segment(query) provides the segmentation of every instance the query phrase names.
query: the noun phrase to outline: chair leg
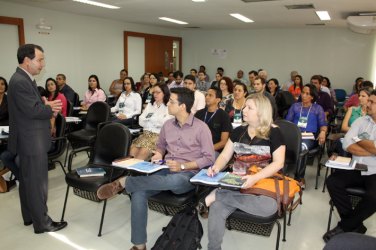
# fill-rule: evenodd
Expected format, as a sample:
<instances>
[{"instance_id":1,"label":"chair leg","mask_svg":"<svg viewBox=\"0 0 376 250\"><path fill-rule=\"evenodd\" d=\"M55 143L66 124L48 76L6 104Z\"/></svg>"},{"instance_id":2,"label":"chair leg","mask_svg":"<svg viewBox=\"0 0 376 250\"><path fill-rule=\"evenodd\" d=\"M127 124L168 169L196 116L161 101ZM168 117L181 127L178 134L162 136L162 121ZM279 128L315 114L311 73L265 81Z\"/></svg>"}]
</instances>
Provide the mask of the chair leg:
<instances>
[{"instance_id":1,"label":"chair leg","mask_svg":"<svg viewBox=\"0 0 376 250\"><path fill-rule=\"evenodd\" d=\"M280 234L281 230L281 226L278 220L276 220L277 228L277 235L276 246L276 250L280 249L279 248Z\"/></svg>"},{"instance_id":2,"label":"chair leg","mask_svg":"<svg viewBox=\"0 0 376 250\"><path fill-rule=\"evenodd\" d=\"M330 208L328 221L327 230L328 232L330 229L332 216L334 208L334 206L332 200L330 200Z\"/></svg>"},{"instance_id":3,"label":"chair leg","mask_svg":"<svg viewBox=\"0 0 376 250\"><path fill-rule=\"evenodd\" d=\"M67 188L65 197L63 209L62 214L61 221L64 221L65 212L66 208L67 202L69 191L69 185L67 185Z\"/></svg>"},{"instance_id":4,"label":"chair leg","mask_svg":"<svg viewBox=\"0 0 376 250\"><path fill-rule=\"evenodd\" d=\"M62 163L60 162L62 161L56 161L53 163L58 163L62 169L62 170L64 173L65 176L67 174Z\"/></svg>"},{"instance_id":5,"label":"chair leg","mask_svg":"<svg viewBox=\"0 0 376 250\"><path fill-rule=\"evenodd\" d=\"M283 220L283 237L282 241L285 242L286 240L286 211L284 211Z\"/></svg>"},{"instance_id":6,"label":"chair leg","mask_svg":"<svg viewBox=\"0 0 376 250\"><path fill-rule=\"evenodd\" d=\"M103 236L102 235L101 232L102 234L102 230L104 218L106 208L107 200L108 199L104 200L103 208L102 210L102 214L101 218L99 231L98 236L99 237Z\"/></svg>"},{"instance_id":7,"label":"chair leg","mask_svg":"<svg viewBox=\"0 0 376 250\"><path fill-rule=\"evenodd\" d=\"M68 166L66 165L67 163L69 148L69 147L71 144L69 140L68 141L68 142L66 150L66 154L64 162L64 167Z\"/></svg>"},{"instance_id":8,"label":"chair leg","mask_svg":"<svg viewBox=\"0 0 376 250\"><path fill-rule=\"evenodd\" d=\"M325 193L326 185L326 181L328 176L329 170L329 169L327 166L325 176L324 183L323 187L322 192Z\"/></svg>"},{"instance_id":9,"label":"chair leg","mask_svg":"<svg viewBox=\"0 0 376 250\"><path fill-rule=\"evenodd\" d=\"M316 181L315 185L315 189L318 189L318 181L320 174L321 165L320 161L319 161L317 166ZM318 160L320 160L320 156L319 159Z\"/></svg>"}]
</instances>

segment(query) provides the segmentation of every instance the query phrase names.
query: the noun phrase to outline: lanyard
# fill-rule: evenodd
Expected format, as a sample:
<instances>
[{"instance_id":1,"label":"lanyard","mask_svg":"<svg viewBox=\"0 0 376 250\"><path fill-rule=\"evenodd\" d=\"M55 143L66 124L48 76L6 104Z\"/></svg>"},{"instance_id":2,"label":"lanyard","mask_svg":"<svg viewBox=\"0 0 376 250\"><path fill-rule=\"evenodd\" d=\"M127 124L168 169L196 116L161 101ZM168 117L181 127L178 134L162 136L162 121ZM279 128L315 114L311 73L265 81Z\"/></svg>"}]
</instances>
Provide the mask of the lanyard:
<instances>
[{"instance_id":1,"label":"lanyard","mask_svg":"<svg viewBox=\"0 0 376 250\"><path fill-rule=\"evenodd\" d=\"M208 112L206 111L204 119L204 121L207 125L216 113L218 109L211 115L211 117L207 120L209 121L206 121L207 115Z\"/></svg>"},{"instance_id":2,"label":"lanyard","mask_svg":"<svg viewBox=\"0 0 376 250\"><path fill-rule=\"evenodd\" d=\"M307 116L306 117L308 122L308 117L311 109L313 105L311 103L311 105L308 111ZM299 119L301 118L302 114L303 103L301 107Z\"/></svg>"}]
</instances>

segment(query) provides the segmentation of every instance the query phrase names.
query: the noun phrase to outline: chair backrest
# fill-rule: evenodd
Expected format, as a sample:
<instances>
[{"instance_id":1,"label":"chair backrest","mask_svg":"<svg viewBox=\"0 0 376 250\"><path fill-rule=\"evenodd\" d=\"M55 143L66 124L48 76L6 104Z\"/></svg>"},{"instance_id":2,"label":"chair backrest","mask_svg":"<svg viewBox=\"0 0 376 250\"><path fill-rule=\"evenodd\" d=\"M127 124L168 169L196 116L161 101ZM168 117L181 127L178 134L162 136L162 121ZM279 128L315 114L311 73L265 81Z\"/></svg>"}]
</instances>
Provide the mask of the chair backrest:
<instances>
[{"instance_id":1,"label":"chair backrest","mask_svg":"<svg viewBox=\"0 0 376 250\"><path fill-rule=\"evenodd\" d=\"M284 118L292 104L296 103L295 102L295 99L293 95L288 91L280 91L276 97L276 104L278 108L278 113L281 118Z\"/></svg>"},{"instance_id":2,"label":"chair backrest","mask_svg":"<svg viewBox=\"0 0 376 250\"><path fill-rule=\"evenodd\" d=\"M301 132L297 125L289 121L285 120L275 120L275 124L279 126L282 132L283 138L286 146L285 161L285 165L283 169L284 174L294 178L295 173L300 163L301 144L302 140L301 136Z\"/></svg>"},{"instance_id":3,"label":"chair backrest","mask_svg":"<svg viewBox=\"0 0 376 250\"><path fill-rule=\"evenodd\" d=\"M49 159L53 159L57 158L64 153L66 145L66 139L59 139L54 142L55 144L53 150L49 151L48 154ZM56 131L56 138L59 138L64 137L65 133L66 125L65 117L64 117L60 114L58 114L55 121Z\"/></svg>"},{"instance_id":4,"label":"chair backrest","mask_svg":"<svg viewBox=\"0 0 376 250\"><path fill-rule=\"evenodd\" d=\"M343 89L334 89L337 101L340 102L344 102L346 98L347 94L345 90Z\"/></svg>"},{"instance_id":5,"label":"chair backrest","mask_svg":"<svg viewBox=\"0 0 376 250\"><path fill-rule=\"evenodd\" d=\"M80 106L80 103L79 96L75 91L74 95L74 99L73 106Z\"/></svg>"},{"instance_id":6,"label":"chair backrest","mask_svg":"<svg viewBox=\"0 0 376 250\"><path fill-rule=\"evenodd\" d=\"M96 164L104 163L105 164L111 164L113 160L123 157L128 156L129 152L131 141L132 136L129 130L125 125L118 123L109 123L102 128L99 132L98 136L96 140L93 158L92 162Z\"/></svg>"},{"instance_id":7,"label":"chair backrest","mask_svg":"<svg viewBox=\"0 0 376 250\"><path fill-rule=\"evenodd\" d=\"M73 103L68 100L67 101L67 116L72 116L73 114Z\"/></svg>"},{"instance_id":8,"label":"chair backrest","mask_svg":"<svg viewBox=\"0 0 376 250\"><path fill-rule=\"evenodd\" d=\"M108 121L110 113L110 108L107 103L103 102L93 102L95 103L91 104L88 110L86 118L85 130L95 130L96 132L98 124L102 122Z\"/></svg>"}]
</instances>

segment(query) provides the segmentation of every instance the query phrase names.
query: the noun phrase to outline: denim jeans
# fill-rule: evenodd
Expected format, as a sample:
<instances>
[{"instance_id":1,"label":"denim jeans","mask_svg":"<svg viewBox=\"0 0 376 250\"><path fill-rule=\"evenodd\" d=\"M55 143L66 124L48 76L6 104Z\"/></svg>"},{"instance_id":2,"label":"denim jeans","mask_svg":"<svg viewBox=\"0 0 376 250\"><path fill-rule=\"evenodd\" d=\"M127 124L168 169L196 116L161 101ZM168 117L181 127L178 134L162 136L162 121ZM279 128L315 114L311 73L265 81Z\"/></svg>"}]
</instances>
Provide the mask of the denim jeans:
<instances>
[{"instance_id":1,"label":"denim jeans","mask_svg":"<svg viewBox=\"0 0 376 250\"><path fill-rule=\"evenodd\" d=\"M169 190L176 194L182 194L194 189L194 185L189 182L190 178L194 176L194 172L186 172L172 173L167 169L163 169L149 176L141 176L129 177L126 179L125 188L126 192L131 195L131 242L136 245L147 243L147 229L146 231L147 224L148 202L148 198L162 191Z\"/></svg>"},{"instance_id":2,"label":"denim jeans","mask_svg":"<svg viewBox=\"0 0 376 250\"><path fill-rule=\"evenodd\" d=\"M215 202L211 204L210 209L208 220L208 250L220 250L224 235L225 231L225 225L227 217L233 213L237 209L239 209L250 214L261 216L269 216L273 214L277 211L277 205L276 201L272 198L265 196L259 195L261 196L243 194L238 191L234 191L222 189L217 189L216 194Z\"/></svg>"}]
</instances>

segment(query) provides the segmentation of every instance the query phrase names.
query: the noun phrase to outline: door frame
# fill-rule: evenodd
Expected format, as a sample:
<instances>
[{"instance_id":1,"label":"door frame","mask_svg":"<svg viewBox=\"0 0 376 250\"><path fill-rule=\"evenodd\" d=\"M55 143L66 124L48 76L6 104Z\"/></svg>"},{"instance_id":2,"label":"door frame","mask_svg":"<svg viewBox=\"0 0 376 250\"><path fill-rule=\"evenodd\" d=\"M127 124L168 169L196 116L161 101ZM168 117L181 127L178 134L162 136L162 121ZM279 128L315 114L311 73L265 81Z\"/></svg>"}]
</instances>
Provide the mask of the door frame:
<instances>
[{"instance_id":1,"label":"door frame","mask_svg":"<svg viewBox=\"0 0 376 250\"><path fill-rule=\"evenodd\" d=\"M182 39L181 37L177 37L160 35L144 33L127 31L124 31L124 68L127 69L128 69L128 37L140 37L145 39L150 38L158 39L159 38L167 38L172 39L175 41L179 41L179 68L181 71L182 67ZM145 59L145 64L146 62L146 57ZM147 56L145 53L145 57ZM146 64L145 67L146 69Z\"/></svg>"},{"instance_id":2,"label":"door frame","mask_svg":"<svg viewBox=\"0 0 376 250\"><path fill-rule=\"evenodd\" d=\"M18 30L19 46L24 45L25 43L24 27L23 18L16 18L10 17L0 16L0 24L6 24L13 25L17 25Z\"/></svg>"}]
</instances>

